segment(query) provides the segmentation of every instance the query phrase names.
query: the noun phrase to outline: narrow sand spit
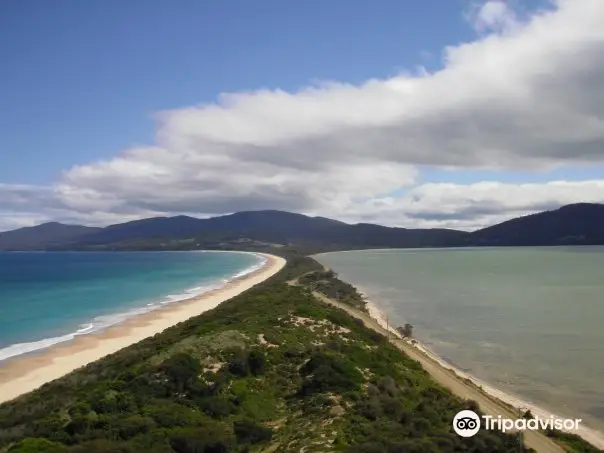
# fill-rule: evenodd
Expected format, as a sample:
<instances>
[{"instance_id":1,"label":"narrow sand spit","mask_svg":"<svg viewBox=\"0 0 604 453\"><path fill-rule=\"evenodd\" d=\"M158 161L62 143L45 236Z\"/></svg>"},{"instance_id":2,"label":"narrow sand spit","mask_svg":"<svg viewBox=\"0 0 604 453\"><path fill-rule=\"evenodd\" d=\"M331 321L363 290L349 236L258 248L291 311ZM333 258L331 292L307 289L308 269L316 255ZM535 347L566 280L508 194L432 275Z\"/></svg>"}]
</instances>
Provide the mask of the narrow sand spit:
<instances>
[{"instance_id":1,"label":"narrow sand spit","mask_svg":"<svg viewBox=\"0 0 604 453\"><path fill-rule=\"evenodd\" d=\"M10 359L0 365L0 403L13 399L20 395L31 391L45 384L99 359L161 332L170 327L214 308L225 301L260 283L278 272L285 264L285 259L271 255L262 254L266 259L264 266L256 271L230 282L223 287L175 304L132 318L125 322L95 334L83 335L68 343L54 346L38 353Z\"/></svg>"}]
</instances>

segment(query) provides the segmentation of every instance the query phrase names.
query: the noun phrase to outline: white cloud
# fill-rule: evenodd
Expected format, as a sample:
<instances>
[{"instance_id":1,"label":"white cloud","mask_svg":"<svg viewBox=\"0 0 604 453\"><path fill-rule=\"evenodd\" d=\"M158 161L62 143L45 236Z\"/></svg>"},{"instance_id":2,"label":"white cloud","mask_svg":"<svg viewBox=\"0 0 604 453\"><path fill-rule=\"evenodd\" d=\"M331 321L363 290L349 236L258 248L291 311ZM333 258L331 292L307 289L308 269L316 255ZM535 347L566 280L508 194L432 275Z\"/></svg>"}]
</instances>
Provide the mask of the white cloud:
<instances>
[{"instance_id":1,"label":"white cloud","mask_svg":"<svg viewBox=\"0 0 604 453\"><path fill-rule=\"evenodd\" d=\"M417 185L420 166L475 169L488 168L503 171L550 168L581 163L604 162L604 33L604 0L559 0L554 9L521 19L503 2L489 1L476 8L473 24L486 33L473 41L445 49L443 69L430 74L423 70L382 80L370 80L358 86L330 81L292 94L277 90L222 94L216 102L159 113L156 145L126 150L114 158L68 169L54 187L33 190L28 209L19 200L14 188L0 187L0 191L13 193L0 209L34 217L80 220L89 223L106 223L151 215L185 213L208 215L247 209L279 209L308 212L352 220L363 219L391 224L472 227L498 218L477 211L471 218L472 206L483 206L482 196L508 207L501 198L513 193L509 214L569 200L578 202L590 197L581 185L557 183L555 196L549 192L553 186L510 186L497 183L465 186ZM405 188L409 190L401 199L387 198L388 193Z\"/></svg>"},{"instance_id":2,"label":"white cloud","mask_svg":"<svg viewBox=\"0 0 604 453\"><path fill-rule=\"evenodd\" d=\"M368 221L378 220L380 223L399 226L411 225L424 228L441 227L468 230L473 230L533 212L558 208L563 205L581 202L604 203L604 179L583 181L553 181L545 183L511 184L488 181L471 184L429 183L418 186L408 191L400 197L388 197L376 198L355 206L345 215L350 220L364 218Z\"/></svg>"},{"instance_id":3,"label":"white cloud","mask_svg":"<svg viewBox=\"0 0 604 453\"><path fill-rule=\"evenodd\" d=\"M543 183L516 184L487 181L472 184L428 183L415 186L399 196L381 196L357 200L337 206L303 210L306 214L332 217L352 223L368 222L386 225L416 228L450 228L470 231L504 221L511 218L544 210L554 209L563 205L581 202L604 203L604 179L580 181L568 181L560 180ZM43 196L39 203L34 205L34 210L8 213L0 208L0 231L31 225L52 220L90 225L105 225L147 217L165 215L166 211L141 210L129 212L78 211L66 206L55 207L51 209L42 207ZM179 213L202 217L211 216L211 212L167 211L172 214ZM0 195L7 193L7 186L0 186ZM224 211L229 214L237 209Z\"/></svg>"},{"instance_id":4,"label":"white cloud","mask_svg":"<svg viewBox=\"0 0 604 453\"><path fill-rule=\"evenodd\" d=\"M490 0L483 3L473 4L469 12L468 17L475 29L479 32L511 33L517 30L521 25L516 13L508 3L504 0Z\"/></svg>"}]
</instances>

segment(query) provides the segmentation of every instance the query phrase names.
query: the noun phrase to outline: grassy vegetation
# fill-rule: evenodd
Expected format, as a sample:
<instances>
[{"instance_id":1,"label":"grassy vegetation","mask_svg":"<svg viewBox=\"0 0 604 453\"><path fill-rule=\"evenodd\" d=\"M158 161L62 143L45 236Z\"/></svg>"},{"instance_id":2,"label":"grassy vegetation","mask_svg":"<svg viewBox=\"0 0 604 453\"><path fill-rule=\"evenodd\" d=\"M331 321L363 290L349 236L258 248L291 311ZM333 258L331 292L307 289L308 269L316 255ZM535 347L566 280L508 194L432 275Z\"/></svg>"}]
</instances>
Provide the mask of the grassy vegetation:
<instances>
[{"instance_id":1,"label":"grassy vegetation","mask_svg":"<svg viewBox=\"0 0 604 453\"><path fill-rule=\"evenodd\" d=\"M366 312L366 303L362 296L355 287L350 284L339 279L336 273L332 270L321 269L303 274L298 280L299 284L306 286L317 292L321 293L330 298L345 303Z\"/></svg>"},{"instance_id":2,"label":"grassy vegetation","mask_svg":"<svg viewBox=\"0 0 604 453\"><path fill-rule=\"evenodd\" d=\"M596 453L601 452L601 450L588 443L578 435L567 433L557 430L548 429L545 432L547 436L551 438L564 447L567 452L572 453Z\"/></svg>"},{"instance_id":3,"label":"grassy vegetation","mask_svg":"<svg viewBox=\"0 0 604 453\"><path fill-rule=\"evenodd\" d=\"M310 258L295 258L276 276L212 310L74 372L12 402L0 405L0 452L23 453L123 453L300 452L340 451L353 453L508 452L525 451L514 435L482 430L473 438L461 438L452 431L451 420L461 408L474 408L473 402L464 402L436 384L421 367L387 342L385 338L340 310L316 302L307 287L287 285L290 279L320 269L320 265Z\"/></svg>"}]
</instances>

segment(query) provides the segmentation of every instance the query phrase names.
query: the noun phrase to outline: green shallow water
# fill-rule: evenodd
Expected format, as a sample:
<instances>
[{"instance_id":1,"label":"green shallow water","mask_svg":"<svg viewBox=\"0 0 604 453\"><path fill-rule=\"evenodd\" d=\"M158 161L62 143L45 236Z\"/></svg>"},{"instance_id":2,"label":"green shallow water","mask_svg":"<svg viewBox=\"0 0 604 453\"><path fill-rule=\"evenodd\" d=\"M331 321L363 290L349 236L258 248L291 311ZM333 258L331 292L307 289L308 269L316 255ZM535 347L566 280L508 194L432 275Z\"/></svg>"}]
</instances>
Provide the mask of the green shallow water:
<instances>
[{"instance_id":1,"label":"green shallow water","mask_svg":"<svg viewBox=\"0 0 604 453\"><path fill-rule=\"evenodd\" d=\"M341 278L356 285L384 312L388 314L392 324L412 323L415 336L450 363L500 389L562 416L580 417L591 427L604 431L604 247L553 248L515 248L392 250L343 252L318 255L317 259L340 274Z\"/></svg>"}]
</instances>

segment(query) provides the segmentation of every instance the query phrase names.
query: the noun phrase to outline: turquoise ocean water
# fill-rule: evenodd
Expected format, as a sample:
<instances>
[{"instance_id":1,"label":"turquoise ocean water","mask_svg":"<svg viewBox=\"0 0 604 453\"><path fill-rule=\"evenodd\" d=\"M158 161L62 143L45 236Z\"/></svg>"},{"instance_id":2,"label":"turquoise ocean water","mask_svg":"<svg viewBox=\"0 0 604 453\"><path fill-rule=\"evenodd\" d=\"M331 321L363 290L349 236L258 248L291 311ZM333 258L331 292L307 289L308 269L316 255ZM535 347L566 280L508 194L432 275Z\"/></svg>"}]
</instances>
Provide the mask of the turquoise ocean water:
<instances>
[{"instance_id":1,"label":"turquoise ocean water","mask_svg":"<svg viewBox=\"0 0 604 453\"><path fill-rule=\"evenodd\" d=\"M356 251L318 255L317 259L340 274L341 278L356 285L390 318L391 325L399 325L409 321L414 327L414 335L446 361L499 389L561 416L582 418L588 426L604 431L604 247L530 248Z\"/></svg>"},{"instance_id":2,"label":"turquoise ocean water","mask_svg":"<svg viewBox=\"0 0 604 453\"><path fill-rule=\"evenodd\" d=\"M257 269L265 262L262 256L241 253L191 252L34 252L0 253L0 361L70 340L77 336L98 331L132 317L222 286L228 281Z\"/></svg>"}]
</instances>

